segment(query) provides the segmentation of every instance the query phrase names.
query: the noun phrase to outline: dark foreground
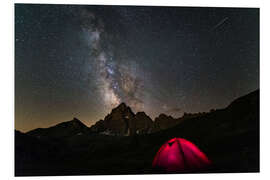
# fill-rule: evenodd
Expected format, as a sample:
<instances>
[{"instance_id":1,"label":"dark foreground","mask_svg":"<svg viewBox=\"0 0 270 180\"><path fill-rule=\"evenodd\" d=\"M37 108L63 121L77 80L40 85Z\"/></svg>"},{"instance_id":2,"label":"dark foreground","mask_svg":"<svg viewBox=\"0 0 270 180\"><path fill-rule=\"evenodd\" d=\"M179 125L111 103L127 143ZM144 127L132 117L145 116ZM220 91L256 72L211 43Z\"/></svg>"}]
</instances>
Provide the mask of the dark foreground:
<instances>
[{"instance_id":1,"label":"dark foreground","mask_svg":"<svg viewBox=\"0 0 270 180\"><path fill-rule=\"evenodd\" d=\"M59 138L50 137L41 139L37 137L15 131L15 176L43 176L66 175L101 175L124 174L144 174L167 173L162 171L158 172L152 169L152 162L156 153L163 143L172 138L177 137L182 137L196 144L208 157L213 163L211 167L201 173L246 172L259 172L259 91L257 90L232 102L227 108L210 112L184 121L174 127L153 134L126 136L107 136L85 131L81 134L70 136L67 133Z\"/></svg>"}]
</instances>

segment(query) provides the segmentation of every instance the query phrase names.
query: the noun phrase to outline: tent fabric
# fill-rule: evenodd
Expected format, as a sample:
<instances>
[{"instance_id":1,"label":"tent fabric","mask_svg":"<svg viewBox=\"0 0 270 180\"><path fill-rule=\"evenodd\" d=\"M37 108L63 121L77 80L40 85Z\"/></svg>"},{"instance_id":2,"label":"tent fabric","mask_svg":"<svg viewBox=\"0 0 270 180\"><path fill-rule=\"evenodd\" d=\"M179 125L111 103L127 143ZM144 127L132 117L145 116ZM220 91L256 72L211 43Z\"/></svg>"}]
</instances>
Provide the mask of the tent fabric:
<instances>
[{"instance_id":1,"label":"tent fabric","mask_svg":"<svg viewBox=\"0 0 270 180\"><path fill-rule=\"evenodd\" d=\"M173 138L161 146L154 159L152 165L154 169L157 169L162 170L168 172L179 172L194 171L206 168L211 164L211 162L203 152L195 145L189 141L182 138Z\"/></svg>"}]
</instances>

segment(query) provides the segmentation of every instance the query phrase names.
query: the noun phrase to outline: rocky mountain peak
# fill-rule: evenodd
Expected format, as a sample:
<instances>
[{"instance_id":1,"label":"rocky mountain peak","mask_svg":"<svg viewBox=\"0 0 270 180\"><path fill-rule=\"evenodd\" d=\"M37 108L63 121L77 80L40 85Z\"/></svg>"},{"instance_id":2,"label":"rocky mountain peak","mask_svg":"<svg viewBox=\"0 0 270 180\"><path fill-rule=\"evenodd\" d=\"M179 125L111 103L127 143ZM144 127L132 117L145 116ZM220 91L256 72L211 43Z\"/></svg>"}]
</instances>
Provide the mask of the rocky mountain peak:
<instances>
[{"instance_id":1,"label":"rocky mountain peak","mask_svg":"<svg viewBox=\"0 0 270 180\"><path fill-rule=\"evenodd\" d=\"M52 126L48 128L38 128L30 131L26 133L26 134L34 136L39 138L46 137L46 138L49 137L55 138L68 137L76 135L78 133L88 132L88 127L84 124L78 119L77 118L73 118L73 120L68 121L60 123L54 126Z\"/></svg>"},{"instance_id":2,"label":"rocky mountain peak","mask_svg":"<svg viewBox=\"0 0 270 180\"><path fill-rule=\"evenodd\" d=\"M120 104L115 108L113 109L117 109L124 110L129 107L123 102Z\"/></svg>"},{"instance_id":3,"label":"rocky mountain peak","mask_svg":"<svg viewBox=\"0 0 270 180\"><path fill-rule=\"evenodd\" d=\"M59 124L54 127L68 127L77 129L86 128L88 127L80 121L80 120L75 117L74 116L73 120L67 121Z\"/></svg>"},{"instance_id":4,"label":"rocky mountain peak","mask_svg":"<svg viewBox=\"0 0 270 180\"><path fill-rule=\"evenodd\" d=\"M171 116L165 115L166 114L161 114L155 119L154 123L151 118L144 112L137 112L135 115L132 111L131 108L124 103L120 103L116 108L112 109L111 113L107 115L104 119L99 121L89 129L93 130L92 131L109 135L125 135L144 134L154 132L171 127L177 124L178 121Z\"/></svg>"},{"instance_id":5,"label":"rocky mountain peak","mask_svg":"<svg viewBox=\"0 0 270 180\"><path fill-rule=\"evenodd\" d=\"M124 103L121 103L121 104L116 107L117 108L112 109L111 114L114 115L119 115L125 118L130 118L134 116L135 115L132 111L131 108Z\"/></svg>"},{"instance_id":6,"label":"rocky mountain peak","mask_svg":"<svg viewBox=\"0 0 270 180\"><path fill-rule=\"evenodd\" d=\"M111 111L111 113L107 115L104 119L99 121L94 125L91 128L91 130L97 132L106 134L117 135L129 135L141 133L146 133L151 128L152 122L151 118L148 116L143 112L139 112L135 114L132 112L131 108L124 103L122 103L119 105Z\"/></svg>"}]
</instances>

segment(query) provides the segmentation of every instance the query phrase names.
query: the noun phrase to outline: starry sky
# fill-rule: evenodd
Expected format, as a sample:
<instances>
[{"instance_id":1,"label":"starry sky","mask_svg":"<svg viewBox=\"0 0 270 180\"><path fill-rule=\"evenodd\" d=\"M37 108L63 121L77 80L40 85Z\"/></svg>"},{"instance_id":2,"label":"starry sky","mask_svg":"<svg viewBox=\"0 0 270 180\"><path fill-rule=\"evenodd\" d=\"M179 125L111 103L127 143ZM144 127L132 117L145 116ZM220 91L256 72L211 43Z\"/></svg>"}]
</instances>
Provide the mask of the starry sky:
<instances>
[{"instance_id":1,"label":"starry sky","mask_svg":"<svg viewBox=\"0 0 270 180\"><path fill-rule=\"evenodd\" d=\"M15 128L24 132L39 127L48 127L76 117L88 126L105 117L115 107L120 103L124 102L131 107L134 112L143 111L153 119L161 113L165 113L174 117L180 117L184 113L207 112L211 109L225 108L232 100L259 88L259 9L253 8L210 8L188 7L158 7L136 6L107 6L73 5L15 4Z\"/></svg>"}]
</instances>

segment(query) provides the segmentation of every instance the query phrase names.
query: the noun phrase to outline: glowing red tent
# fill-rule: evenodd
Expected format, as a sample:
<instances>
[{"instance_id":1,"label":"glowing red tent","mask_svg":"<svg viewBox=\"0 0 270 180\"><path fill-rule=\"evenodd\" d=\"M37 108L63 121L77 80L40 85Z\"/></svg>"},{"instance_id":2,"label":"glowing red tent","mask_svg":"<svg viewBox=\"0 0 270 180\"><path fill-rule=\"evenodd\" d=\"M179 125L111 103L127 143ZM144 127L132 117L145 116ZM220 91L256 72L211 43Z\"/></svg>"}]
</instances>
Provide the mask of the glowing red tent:
<instances>
[{"instance_id":1,"label":"glowing red tent","mask_svg":"<svg viewBox=\"0 0 270 180\"><path fill-rule=\"evenodd\" d=\"M204 153L199 150L199 148L192 143L182 138L174 138L164 143L161 147L157 153L152 164L153 168L157 170L160 170L168 172L185 172L194 171L207 168L211 163L210 161Z\"/></svg>"}]
</instances>

